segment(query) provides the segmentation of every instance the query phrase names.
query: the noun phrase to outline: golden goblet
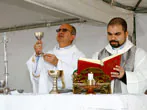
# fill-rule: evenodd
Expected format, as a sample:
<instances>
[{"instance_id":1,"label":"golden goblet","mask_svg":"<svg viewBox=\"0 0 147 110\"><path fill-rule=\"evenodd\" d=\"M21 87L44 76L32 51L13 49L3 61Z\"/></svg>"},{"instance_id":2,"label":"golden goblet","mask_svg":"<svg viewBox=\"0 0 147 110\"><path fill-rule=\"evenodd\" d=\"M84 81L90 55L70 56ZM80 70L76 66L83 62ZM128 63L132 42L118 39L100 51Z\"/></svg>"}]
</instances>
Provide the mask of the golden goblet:
<instances>
[{"instance_id":1,"label":"golden goblet","mask_svg":"<svg viewBox=\"0 0 147 110\"><path fill-rule=\"evenodd\" d=\"M34 34L37 40L41 40L43 38L44 34L43 32L35 32Z\"/></svg>"},{"instance_id":2,"label":"golden goblet","mask_svg":"<svg viewBox=\"0 0 147 110\"><path fill-rule=\"evenodd\" d=\"M58 94L59 93L57 85L57 80L60 76L61 78L61 76L63 72L63 70L48 70L49 77L50 75L53 79L53 85L52 90L48 93L53 94Z\"/></svg>"}]
</instances>

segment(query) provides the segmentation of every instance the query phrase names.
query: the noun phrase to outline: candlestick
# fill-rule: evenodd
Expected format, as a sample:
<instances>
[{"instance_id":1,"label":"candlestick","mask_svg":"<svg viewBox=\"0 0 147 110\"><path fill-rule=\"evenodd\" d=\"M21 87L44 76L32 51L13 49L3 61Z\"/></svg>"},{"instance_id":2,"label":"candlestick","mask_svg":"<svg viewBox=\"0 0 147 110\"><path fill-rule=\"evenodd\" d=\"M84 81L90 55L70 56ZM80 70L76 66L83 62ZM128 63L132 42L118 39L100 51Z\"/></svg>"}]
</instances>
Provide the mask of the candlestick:
<instances>
[{"instance_id":1,"label":"candlestick","mask_svg":"<svg viewBox=\"0 0 147 110\"><path fill-rule=\"evenodd\" d=\"M7 53L7 46L8 40L6 36L6 34L5 32L3 36L4 40L3 43L4 41L4 69L5 73L4 71L5 77L5 84L6 82L4 89L4 93L7 94L9 93L8 80L8 66Z\"/></svg>"}]
</instances>

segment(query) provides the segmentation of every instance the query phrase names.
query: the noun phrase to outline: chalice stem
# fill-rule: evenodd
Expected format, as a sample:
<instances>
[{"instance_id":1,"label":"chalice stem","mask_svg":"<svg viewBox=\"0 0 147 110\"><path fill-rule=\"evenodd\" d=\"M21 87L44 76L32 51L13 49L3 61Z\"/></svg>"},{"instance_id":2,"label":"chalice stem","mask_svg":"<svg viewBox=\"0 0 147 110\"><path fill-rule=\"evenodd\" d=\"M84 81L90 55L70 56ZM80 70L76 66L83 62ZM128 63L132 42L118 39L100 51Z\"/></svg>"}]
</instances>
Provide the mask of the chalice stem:
<instances>
[{"instance_id":1,"label":"chalice stem","mask_svg":"<svg viewBox=\"0 0 147 110\"><path fill-rule=\"evenodd\" d=\"M54 77L53 80L53 91L57 92L57 77Z\"/></svg>"}]
</instances>

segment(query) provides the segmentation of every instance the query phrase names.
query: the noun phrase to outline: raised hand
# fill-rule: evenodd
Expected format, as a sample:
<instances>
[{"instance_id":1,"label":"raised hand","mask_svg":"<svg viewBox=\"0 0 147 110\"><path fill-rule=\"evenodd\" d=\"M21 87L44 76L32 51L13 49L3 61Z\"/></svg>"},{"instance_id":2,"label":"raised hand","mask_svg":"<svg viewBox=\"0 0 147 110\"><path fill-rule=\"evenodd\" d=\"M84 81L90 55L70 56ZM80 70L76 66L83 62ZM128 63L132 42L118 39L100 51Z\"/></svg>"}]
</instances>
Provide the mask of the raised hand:
<instances>
[{"instance_id":1,"label":"raised hand","mask_svg":"<svg viewBox=\"0 0 147 110\"><path fill-rule=\"evenodd\" d=\"M37 40L37 41L34 46L34 48L36 55L39 55L43 53L42 51L43 47L43 44L41 40Z\"/></svg>"}]
</instances>

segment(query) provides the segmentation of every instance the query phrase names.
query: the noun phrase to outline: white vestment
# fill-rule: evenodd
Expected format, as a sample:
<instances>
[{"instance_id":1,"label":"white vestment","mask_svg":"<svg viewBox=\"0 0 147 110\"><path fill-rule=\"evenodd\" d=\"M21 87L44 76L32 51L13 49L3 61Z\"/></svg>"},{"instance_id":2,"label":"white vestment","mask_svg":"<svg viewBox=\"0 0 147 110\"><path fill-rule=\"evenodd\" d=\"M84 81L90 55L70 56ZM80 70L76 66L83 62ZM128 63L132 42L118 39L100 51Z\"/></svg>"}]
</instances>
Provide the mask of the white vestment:
<instances>
[{"instance_id":1,"label":"white vestment","mask_svg":"<svg viewBox=\"0 0 147 110\"><path fill-rule=\"evenodd\" d=\"M147 88L147 52L146 52L142 49L141 48L137 48L136 51L135 55L134 70L133 72L127 71L126 72L127 81L127 85L121 82L122 93L133 93L137 94L144 93ZM112 54L124 53L128 51L133 45L128 39L127 39L125 43L121 48L113 49L109 43L105 48L106 50ZM99 52L97 52L93 55L93 59L97 59L98 57ZM114 82L113 80L111 84L112 91L113 93L113 88Z\"/></svg>"},{"instance_id":2,"label":"white vestment","mask_svg":"<svg viewBox=\"0 0 147 110\"><path fill-rule=\"evenodd\" d=\"M65 87L69 89L72 89L72 77L73 71L77 69L77 62L79 57L85 57L85 55L80 51L79 51L75 45L70 45L70 46L63 48L59 48L58 46L54 46L56 47L51 51L46 52L49 53L50 53L55 55L59 60L57 66L53 66L53 65L48 63L44 61L43 57L40 57L37 68L40 75L40 77L35 78L33 74L32 74L34 71L35 70L34 67L36 67L36 61L37 60L31 60L35 58L36 59L36 57L34 54L27 62L28 69L30 73L30 77L33 87L33 93L49 93L49 92L52 88L52 86L53 82L51 77L49 76L48 75L48 70L62 70L64 71L64 75ZM58 87L60 88L62 84L61 83L61 79L59 79L58 82Z\"/></svg>"}]
</instances>

